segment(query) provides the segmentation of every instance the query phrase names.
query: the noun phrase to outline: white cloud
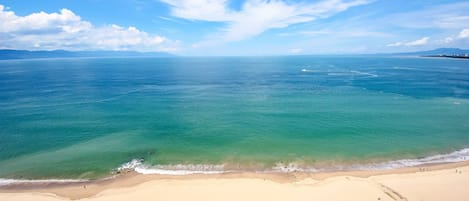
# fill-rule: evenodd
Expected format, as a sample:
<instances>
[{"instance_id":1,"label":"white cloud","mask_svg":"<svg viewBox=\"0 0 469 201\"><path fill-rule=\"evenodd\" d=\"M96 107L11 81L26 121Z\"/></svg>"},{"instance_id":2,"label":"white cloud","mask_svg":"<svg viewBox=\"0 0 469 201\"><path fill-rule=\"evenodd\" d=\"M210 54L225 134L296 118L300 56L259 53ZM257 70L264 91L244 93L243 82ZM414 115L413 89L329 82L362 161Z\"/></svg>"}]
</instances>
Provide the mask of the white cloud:
<instances>
[{"instance_id":1,"label":"white cloud","mask_svg":"<svg viewBox=\"0 0 469 201\"><path fill-rule=\"evenodd\" d=\"M467 11L469 8L469 2L460 2L456 3L452 3L441 5L435 5L430 7L424 8L418 11L397 14L388 16L385 20L394 24L398 26L409 28L430 28L451 29L455 29L466 28L469 23L469 15Z\"/></svg>"},{"instance_id":2,"label":"white cloud","mask_svg":"<svg viewBox=\"0 0 469 201\"><path fill-rule=\"evenodd\" d=\"M464 29L454 34L450 35L446 37L435 41L437 44L444 45L452 45L461 47L468 43L469 41L469 29Z\"/></svg>"},{"instance_id":3,"label":"white cloud","mask_svg":"<svg viewBox=\"0 0 469 201\"><path fill-rule=\"evenodd\" d=\"M443 43L450 43L454 41L453 37L446 37L443 41Z\"/></svg>"},{"instance_id":4,"label":"white cloud","mask_svg":"<svg viewBox=\"0 0 469 201\"><path fill-rule=\"evenodd\" d=\"M346 38L363 37L388 37L392 36L391 34L387 33L372 31L364 30L343 29L339 30L335 30L323 29L324 30L310 31L302 31L291 33L281 33L277 35L284 36L291 36L300 35L313 37L318 36L328 35L330 36Z\"/></svg>"},{"instance_id":5,"label":"white cloud","mask_svg":"<svg viewBox=\"0 0 469 201\"><path fill-rule=\"evenodd\" d=\"M423 38L413 41L405 43L404 45L409 46L418 46L427 44L429 40L429 37L423 37Z\"/></svg>"},{"instance_id":6,"label":"white cloud","mask_svg":"<svg viewBox=\"0 0 469 201\"><path fill-rule=\"evenodd\" d=\"M227 9L227 0L160 0L163 2L168 4L172 6L171 13L174 16L181 18L193 20L198 20L218 22L229 21L233 18L232 11Z\"/></svg>"},{"instance_id":7,"label":"white cloud","mask_svg":"<svg viewBox=\"0 0 469 201\"><path fill-rule=\"evenodd\" d=\"M469 38L469 29L464 29L459 33L458 38Z\"/></svg>"},{"instance_id":8,"label":"white cloud","mask_svg":"<svg viewBox=\"0 0 469 201\"><path fill-rule=\"evenodd\" d=\"M307 22L320 18L325 18L347 9L351 7L365 4L369 2L368 0L325 0L314 3L308 3L304 2L294 3L290 1L274 0L247 0L242 6L240 10L234 10L229 8L227 0L160 0L171 6L171 15L184 19L226 23L226 26L221 30L213 35L209 40L198 43L194 45L198 47L223 42L237 41L249 38L260 34L270 29L287 27L292 24Z\"/></svg>"},{"instance_id":9,"label":"white cloud","mask_svg":"<svg viewBox=\"0 0 469 201\"><path fill-rule=\"evenodd\" d=\"M426 45L429 41L430 37L423 37L423 38L415 40L416 41L404 42L398 42L385 45L388 47L392 47L407 46L417 46Z\"/></svg>"},{"instance_id":10,"label":"white cloud","mask_svg":"<svg viewBox=\"0 0 469 201\"><path fill-rule=\"evenodd\" d=\"M314 37L315 36L323 35L327 35L331 34L331 32L326 30L315 30L313 31L302 31L294 33L284 33L281 35L301 35Z\"/></svg>"},{"instance_id":11,"label":"white cloud","mask_svg":"<svg viewBox=\"0 0 469 201\"><path fill-rule=\"evenodd\" d=\"M462 26L467 26L467 23L469 23L469 15L449 15L447 16L440 16L440 18L434 20L434 22L438 27L445 28L458 28Z\"/></svg>"},{"instance_id":12,"label":"white cloud","mask_svg":"<svg viewBox=\"0 0 469 201\"><path fill-rule=\"evenodd\" d=\"M78 15L67 9L63 9L58 13L48 13L42 12L34 13L24 16L18 16L13 12L0 5L0 48L5 49L48 49L83 50L125 50L148 51L171 51L177 49L178 42L169 40L161 36L149 34L134 27L129 27L125 28L117 25L108 25L100 27L93 26L90 22L82 20Z\"/></svg>"},{"instance_id":13,"label":"white cloud","mask_svg":"<svg viewBox=\"0 0 469 201\"><path fill-rule=\"evenodd\" d=\"M300 48L293 48L295 49L291 49L290 52L290 53L294 54L298 54L302 52L304 50Z\"/></svg>"}]
</instances>

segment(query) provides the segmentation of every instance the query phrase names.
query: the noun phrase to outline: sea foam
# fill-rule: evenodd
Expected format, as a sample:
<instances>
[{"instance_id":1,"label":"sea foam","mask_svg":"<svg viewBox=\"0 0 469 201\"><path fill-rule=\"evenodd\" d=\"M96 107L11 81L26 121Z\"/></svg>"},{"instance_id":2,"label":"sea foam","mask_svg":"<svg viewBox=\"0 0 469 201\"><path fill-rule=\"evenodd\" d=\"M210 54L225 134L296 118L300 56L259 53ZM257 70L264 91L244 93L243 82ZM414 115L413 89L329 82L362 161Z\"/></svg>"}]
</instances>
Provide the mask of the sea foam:
<instances>
[{"instance_id":1,"label":"sea foam","mask_svg":"<svg viewBox=\"0 0 469 201\"><path fill-rule=\"evenodd\" d=\"M259 172L280 172L284 173L295 172L309 172L313 173L320 172L343 171L354 170L384 170L432 164L447 163L460 162L469 160L469 148L465 148L457 151L446 154L439 154L416 159L404 159L385 162L380 163L360 164L337 166L339 165L324 167L304 166L293 163L287 164L280 163L268 170L257 171ZM146 165L142 159L133 159L117 168L118 171L122 171L131 170L141 174L179 175L204 174L219 174L229 172L242 171L240 170L226 170L224 165L196 164L163 165ZM0 186L4 186L16 184L38 184L45 183L49 184L54 183L77 183L91 181L84 179L50 179L38 180L16 179L0 179Z\"/></svg>"},{"instance_id":2,"label":"sea foam","mask_svg":"<svg viewBox=\"0 0 469 201\"><path fill-rule=\"evenodd\" d=\"M294 163L287 164L279 163L273 168L273 172L286 172L284 173L293 172L324 172L339 171L362 170L386 170L417 166L434 164L447 163L461 162L469 160L469 148L464 149L453 152L446 154L439 154L417 159L402 159L379 163L360 164L344 165L336 165L327 167L301 166Z\"/></svg>"},{"instance_id":3,"label":"sea foam","mask_svg":"<svg viewBox=\"0 0 469 201\"><path fill-rule=\"evenodd\" d=\"M313 173L320 172L359 170L384 170L432 164L445 163L460 162L469 160L469 148L464 149L446 154L441 154L415 159L402 159L379 163L358 164L344 165L322 166L320 167L300 165L293 163L286 164L282 163L278 163L270 169L258 171L256 172L281 172L285 173L294 172L309 172ZM143 174L179 175L202 174L219 174L229 172L243 171L241 170L226 170L224 165L194 164L164 165L150 165L144 164L144 161L139 159L135 159L120 166L117 170L121 171L128 170L132 170L138 173Z\"/></svg>"},{"instance_id":4,"label":"sea foam","mask_svg":"<svg viewBox=\"0 0 469 201\"><path fill-rule=\"evenodd\" d=\"M52 179L36 180L18 179L1 179L0 177L0 186L5 186L15 184L35 184L33 183L42 184L61 183L75 183L88 182L89 180L82 179L84 180L76 179Z\"/></svg>"},{"instance_id":5,"label":"sea foam","mask_svg":"<svg viewBox=\"0 0 469 201\"><path fill-rule=\"evenodd\" d=\"M367 76L374 77L378 77L378 75L376 74L371 73L367 72L358 71L354 70L352 70L349 72L356 74Z\"/></svg>"},{"instance_id":6,"label":"sea foam","mask_svg":"<svg viewBox=\"0 0 469 201\"><path fill-rule=\"evenodd\" d=\"M363 169L371 169L369 170L378 169L393 169L405 167L411 167L415 166L431 164L446 163L460 162L469 160L469 147L464 149L460 150L446 154L439 154L426 157L417 159L403 159L380 163L367 165L363 166Z\"/></svg>"},{"instance_id":7,"label":"sea foam","mask_svg":"<svg viewBox=\"0 0 469 201\"><path fill-rule=\"evenodd\" d=\"M185 165L181 164L175 165L154 165L150 166L143 163L144 161L140 159L134 159L129 162L122 165L116 170L120 170L118 171L132 170L138 173L143 174L151 174L174 175L179 175L202 174L217 174L224 173L224 165L195 164L189 164Z\"/></svg>"}]
</instances>

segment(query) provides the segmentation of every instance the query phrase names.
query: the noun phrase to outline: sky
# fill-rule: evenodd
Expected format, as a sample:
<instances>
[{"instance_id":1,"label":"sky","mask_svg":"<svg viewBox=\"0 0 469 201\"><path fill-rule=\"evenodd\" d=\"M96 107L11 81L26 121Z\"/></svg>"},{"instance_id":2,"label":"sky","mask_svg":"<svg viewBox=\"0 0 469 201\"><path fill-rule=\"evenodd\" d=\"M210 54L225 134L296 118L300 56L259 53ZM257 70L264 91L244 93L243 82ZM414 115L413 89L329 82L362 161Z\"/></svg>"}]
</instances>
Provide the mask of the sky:
<instances>
[{"instance_id":1,"label":"sky","mask_svg":"<svg viewBox=\"0 0 469 201\"><path fill-rule=\"evenodd\" d=\"M343 54L408 52L447 47L469 49L469 1L464 0L231 0L42 0L0 0L0 49L45 50L53 50L60 49L73 51L84 50L120 50L150 52L168 52L178 55L194 56L249 55Z\"/></svg>"}]
</instances>

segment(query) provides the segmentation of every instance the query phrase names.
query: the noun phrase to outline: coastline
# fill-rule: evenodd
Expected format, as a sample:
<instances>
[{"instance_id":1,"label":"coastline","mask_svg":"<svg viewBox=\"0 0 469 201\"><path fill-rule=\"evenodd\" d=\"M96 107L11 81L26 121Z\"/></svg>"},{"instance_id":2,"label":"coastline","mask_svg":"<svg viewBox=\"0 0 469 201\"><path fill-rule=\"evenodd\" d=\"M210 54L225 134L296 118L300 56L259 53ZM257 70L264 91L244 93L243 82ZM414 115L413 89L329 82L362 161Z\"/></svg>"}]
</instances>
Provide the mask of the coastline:
<instances>
[{"instance_id":1,"label":"coastline","mask_svg":"<svg viewBox=\"0 0 469 201\"><path fill-rule=\"evenodd\" d=\"M195 198L225 200L232 198L239 200L285 200L297 199L335 200L315 196L342 194L353 200L429 200L458 200L440 198L442 188L451 194L466 193L453 190L469 186L467 175L469 164L469 154L466 116L468 109L467 94L455 80L466 80L467 76L464 63L442 59L400 58L361 58L343 59L317 57L319 58L288 59L281 63L275 58L240 61L239 67L233 68L231 60L204 60L204 66L215 71L212 77L199 76L200 69L187 67L200 63L190 59L164 62L158 65L175 68L154 68L148 60L88 60L84 62L54 61L46 62L18 62L5 68L6 82L19 83L37 83L40 88L32 88L27 84L5 90L10 96L3 109L6 122L4 132L8 136L23 136L2 141L6 158L0 165L4 178L19 178L20 180L0 179L0 200L52 200L56 199L113 200L145 199L186 200ZM75 72L94 74L91 78L77 76L76 82L61 82L64 76L76 76ZM19 89L34 95L30 101L17 101ZM101 174L109 178L93 180L66 180L72 178L101 178ZM84 86L94 86L103 94L88 90L82 90ZM31 70L30 63L44 69L41 73ZM117 175L111 174L115 169L129 164ZM129 85L122 85L120 77L127 77ZM112 72L116 79L101 80ZM250 68L261 61L265 68ZM207 196L211 192L226 192L213 197ZM416 191L416 196L431 196L410 199ZM62 72L62 66L71 66ZM108 66L119 69L113 72ZM261 197L252 198L253 193ZM28 79L36 77L49 79Z\"/></svg>"},{"instance_id":2,"label":"coastline","mask_svg":"<svg viewBox=\"0 0 469 201\"><path fill-rule=\"evenodd\" d=\"M313 173L298 172L278 173L245 172L212 174L168 175L159 175L153 174L145 175L130 171L111 178L99 180L74 183L26 183L4 186L0 187L0 200L67 200L71 199L102 200L126 200L137 197L141 200L160 198L164 200L188 200L193 195L199 199L212 200L246 199L251 200L284 200L292 196L297 196L298 200L311 200L311 198L334 200L342 200L350 198L360 200L412 200L440 200L448 196L453 198L448 200L459 200L469 197L469 192L459 189L469 186L469 161L452 163L436 164L387 170L345 171ZM213 191L215 196L204 194ZM269 191L273 194L264 194Z\"/></svg>"},{"instance_id":3,"label":"coastline","mask_svg":"<svg viewBox=\"0 0 469 201\"><path fill-rule=\"evenodd\" d=\"M421 56L424 57L439 58L446 58L461 59L469 59L469 56L465 55L428 55L426 56Z\"/></svg>"}]
</instances>

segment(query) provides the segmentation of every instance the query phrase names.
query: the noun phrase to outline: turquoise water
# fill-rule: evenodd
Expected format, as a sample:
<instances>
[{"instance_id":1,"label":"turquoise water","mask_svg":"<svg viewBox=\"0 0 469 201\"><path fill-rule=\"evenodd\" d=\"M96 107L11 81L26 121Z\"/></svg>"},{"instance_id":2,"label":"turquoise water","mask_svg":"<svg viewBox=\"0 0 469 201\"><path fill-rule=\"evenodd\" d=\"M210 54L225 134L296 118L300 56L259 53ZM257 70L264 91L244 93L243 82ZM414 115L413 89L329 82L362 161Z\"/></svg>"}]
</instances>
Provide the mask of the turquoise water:
<instances>
[{"instance_id":1,"label":"turquoise water","mask_svg":"<svg viewBox=\"0 0 469 201\"><path fill-rule=\"evenodd\" d=\"M469 148L469 61L452 59L342 56L299 56L294 57L147 58L51 59L0 61L0 178L31 179L64 178L97 178L106 176L120 166L134 159L139 159L135 167L150 170L234 171L243 170L278 170L286 166L302 170L322 170L382 164L392 161L420 161L437 154L445 154ZM467 150L449 156L459 158L469 156Z\"/></svg>"}]
</instances>

